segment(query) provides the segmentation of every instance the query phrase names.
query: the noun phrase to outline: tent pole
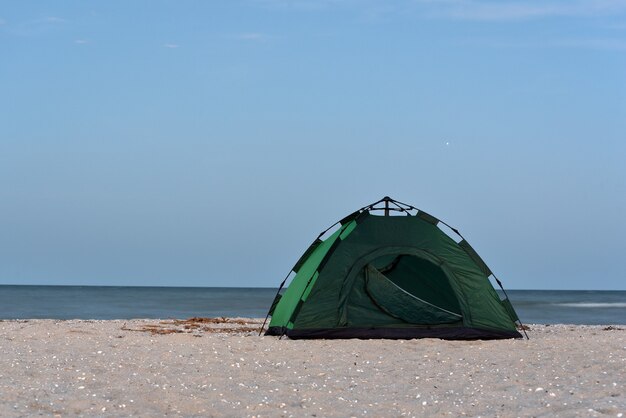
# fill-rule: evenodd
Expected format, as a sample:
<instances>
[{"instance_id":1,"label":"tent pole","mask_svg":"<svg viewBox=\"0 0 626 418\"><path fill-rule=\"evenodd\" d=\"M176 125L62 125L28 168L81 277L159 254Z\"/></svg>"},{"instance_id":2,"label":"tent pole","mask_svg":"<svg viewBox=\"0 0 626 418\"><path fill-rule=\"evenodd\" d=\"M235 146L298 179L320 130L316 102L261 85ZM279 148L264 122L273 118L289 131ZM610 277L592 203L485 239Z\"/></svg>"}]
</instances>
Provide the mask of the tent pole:
<instances>
[{"instance_id":1,"label":"tent pole","mask_svg":"<svg viewBox=\"0 0 626 418\"><path fill-rule=\"evenodd\" d=\"M259 333L260 337L262 333L266 323L270 315L271 306L273 306L275 301L287 280L291 274L293 270L292 268L280 285L273 300L272 305L270 305L270 309L267 314L261 327Z\"/></svg>"},{"instance_id":2,"label":"tent pole","mask_svg":"<svg viewBox=\"0 0 626 418\"><path fill-rule=\"evenodd\" d=\"M505 296L506 299L510 300L507 293L499 279L492 273L493 276L495 280L503 292ZM525 335L527 340L529 340L529 337L527 333L526 334L525 326L519 318L518 316L518 322L520 323L520 327Z\"/></svg>"},{"instance_id":3,"label":"tent pole","mask_svg":"<svg viewBox=\"0 0 626 418\"><path fill-rule=\"evenodd\" d=\"M262 336L261 335L269 317L270 316L271 306L273 306L276 299L280 293L286 282L297 264L297 261L296 263L281 283L278 289L268 312L261 327L259 332L259 336ZM320 233L316 239L316 240L321 238L325 233L340 222L341 221L338 221L330 227L324 231Z\"/></svg>"}]
</instances>

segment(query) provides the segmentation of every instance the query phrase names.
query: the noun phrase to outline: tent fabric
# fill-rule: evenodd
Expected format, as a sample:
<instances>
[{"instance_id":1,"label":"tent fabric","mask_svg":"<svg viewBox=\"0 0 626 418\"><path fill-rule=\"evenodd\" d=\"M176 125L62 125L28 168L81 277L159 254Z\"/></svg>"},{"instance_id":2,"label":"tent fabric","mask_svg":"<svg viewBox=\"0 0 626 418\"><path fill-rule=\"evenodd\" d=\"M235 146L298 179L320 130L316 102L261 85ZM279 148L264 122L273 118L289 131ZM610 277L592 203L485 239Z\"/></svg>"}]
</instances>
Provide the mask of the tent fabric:
<instances>
[{"instance_id":1,"label":"tent fabric","mask_svg":"<svg viewBox=\"0 0 626 418\"><path fill-rule=\"evenodd\" d=\"M332 235L311 247L298 263L295 277L276 305L266 335L286 335L292 338L415 338L430 337L451 339L502 338L521 337L515 326L517 315L507 298L502 302L488 278L491 271L468 243L463 238L459 244L437 226L441 221L418 210L414 216L407 209L406 216L382 216L375 214L373 205L350 215Z\"/></svg>"}]
</instances>

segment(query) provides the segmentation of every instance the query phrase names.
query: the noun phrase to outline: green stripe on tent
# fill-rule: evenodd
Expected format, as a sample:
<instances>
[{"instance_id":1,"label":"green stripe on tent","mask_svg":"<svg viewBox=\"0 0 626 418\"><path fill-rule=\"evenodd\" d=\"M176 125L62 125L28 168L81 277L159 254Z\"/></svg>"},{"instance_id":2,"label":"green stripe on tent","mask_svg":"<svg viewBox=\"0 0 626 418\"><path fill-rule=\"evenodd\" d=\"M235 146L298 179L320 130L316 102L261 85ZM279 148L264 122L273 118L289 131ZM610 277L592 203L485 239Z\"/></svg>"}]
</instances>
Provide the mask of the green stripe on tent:
<instances>
[{"instance_id":1,"label":"green stripe on tent","mask_svg":"<svg viewBox=\"0 0 626 418\"><path fill-rule=\"evenodd\" d=\"M288 288L283 295L272 316L270 327L277 324L286 324L291 320L294 310L301 300L301 298L308 285L313 286L315 281L308 279L312 279L320 263L334 243L346 227L345 226L339 229L323 242L319 243L307 259L303 262Z\"/></svg>"},{"instance_id":2,"label":"green stripe on tent","mask_svg":"<svg viewBox=\"0 0 626 418\"><path fill-rule=\"evenodd\" d=\"M309 246L309 247L294 266L293 270L296 274L298 272L304 263L315 250L323 241L318 238Z\"/></svg>"},{"instance_id":3,"label":"green stripe on tent","mask_svg":"<svg viewBox=\"0 0 626 418\"><path fill-rule=\"evenodd\" d=\"M316 280L319 275L319 272L315 272L315 273L309 282L301 298L302 301L306 301L307 298L312 289L314 284Z\"/></svg>"},{"instance_id":4,"label":"green stripe on tent","mask_svg":"<svg viewBox=\"0 0 626 418\"><path fill-rule=\"evenodd\" d=\"M275 298L272 304L268 313L268 315L272 315L282 296L280 293L278 293Z\"/></svg>"},{"instance_id":5,"label":"green stripe on tent","mask_svg":"<svg viewBox=\"0 0 626 418\"><path fill-rule=\"evenodd\" d=\"M355 221L352 221L352 222L346 225L343 231L340 236L340 239L343 240L354 230L357 224Z\"/></svg>"}]
</instances>

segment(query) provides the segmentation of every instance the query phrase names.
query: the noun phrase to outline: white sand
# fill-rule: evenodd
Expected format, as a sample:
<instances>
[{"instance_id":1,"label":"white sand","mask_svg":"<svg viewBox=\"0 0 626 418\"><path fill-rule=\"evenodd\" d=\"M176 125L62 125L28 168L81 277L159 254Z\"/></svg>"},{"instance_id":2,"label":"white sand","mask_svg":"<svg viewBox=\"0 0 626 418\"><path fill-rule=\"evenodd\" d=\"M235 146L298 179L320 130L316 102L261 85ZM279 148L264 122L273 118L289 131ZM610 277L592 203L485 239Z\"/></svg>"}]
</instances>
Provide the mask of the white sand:
<instances>
[{"instance_id":1,"label":"white sand","mask_svg":"<svg viewBox=\"0 0 626 418\"><path fill-rule=\"evenodd\" d=\"M626 325L605 331L603 326L532 325L529 340L474 341L410 340L294 340L263 337L245 330L246 324L218 324L211 327L239 328L217 333L197 328L185 329L183 324L162 324L153 320L115 321L78 321L29 320L0 322L0 416L65 416L86 415L109 416L335 416L601 416L626 417ZM186 331L182 333L162 334L134 330L146 329L146 325ZM252 326L258 327L259 320L249 320Z\"/></svg>"}]
</instances>

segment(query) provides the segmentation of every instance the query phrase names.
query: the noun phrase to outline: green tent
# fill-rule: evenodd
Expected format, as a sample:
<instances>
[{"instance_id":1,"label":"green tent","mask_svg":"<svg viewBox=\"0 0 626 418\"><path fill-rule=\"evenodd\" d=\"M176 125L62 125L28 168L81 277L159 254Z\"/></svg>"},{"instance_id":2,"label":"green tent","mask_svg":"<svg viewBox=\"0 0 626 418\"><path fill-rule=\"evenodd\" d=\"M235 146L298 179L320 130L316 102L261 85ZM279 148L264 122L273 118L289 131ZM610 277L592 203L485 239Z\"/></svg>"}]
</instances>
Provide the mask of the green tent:
<instances>
[{"instance_id":1,"label":"green tent","mask_svg":"<svg viewBox=\"0 0 626 418\"><path fill-rule=\"evenodd\" d=\"M522 337L516 329L517 316L507 297L502 301L488 279L491 275L502 288L500 282L458 231L434 217L409 205L385 197L379 201L358 210L321 233L303 255L283 282L268 314L271 319L266 335L286 335L291 338L421 338L430 337L448 339L492 339ZM293 276L290 286L281 294L284 283ZM451 230L449 236L444 228Z\"/></svg>"}]
</instances>

